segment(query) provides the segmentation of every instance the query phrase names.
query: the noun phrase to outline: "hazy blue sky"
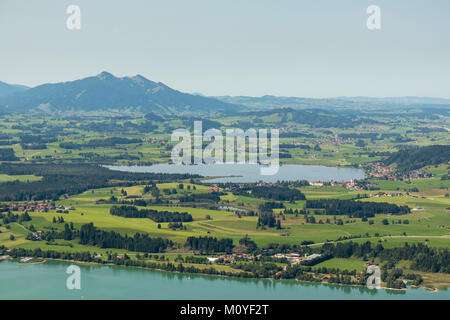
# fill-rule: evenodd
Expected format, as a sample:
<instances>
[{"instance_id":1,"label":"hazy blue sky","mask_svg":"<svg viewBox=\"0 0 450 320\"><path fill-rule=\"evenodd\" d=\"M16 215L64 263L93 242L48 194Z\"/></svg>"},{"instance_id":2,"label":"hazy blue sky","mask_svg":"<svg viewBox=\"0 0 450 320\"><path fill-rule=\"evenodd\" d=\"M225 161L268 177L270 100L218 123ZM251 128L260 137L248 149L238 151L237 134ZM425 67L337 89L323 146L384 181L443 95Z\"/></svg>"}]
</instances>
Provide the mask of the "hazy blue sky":
<instances>
[{"instance_id":1,"label":"hazy blue sky","mask_svg":"<svg viewBox=\"0 0 450 320\"><path fill-rule=\"evenodd\" d=\"M42 83L66 81L96 74L106 70L118 76L141 74L150 79L163 82L176 89L187 92L198 92L209 95L274 95L316 97L347 96L433 96L450 98L450 1L446 0L283 0L161 0L157 1L141 0L116 1L108 0L0 0L0 81L34 86ZM382 12L382 30L371 31L366 28L366 8L371 4L380 5ZM82 29L78 31L69 31L66 27L66 9L71 3L81 6Z\"/></svg>"}]
</instances>

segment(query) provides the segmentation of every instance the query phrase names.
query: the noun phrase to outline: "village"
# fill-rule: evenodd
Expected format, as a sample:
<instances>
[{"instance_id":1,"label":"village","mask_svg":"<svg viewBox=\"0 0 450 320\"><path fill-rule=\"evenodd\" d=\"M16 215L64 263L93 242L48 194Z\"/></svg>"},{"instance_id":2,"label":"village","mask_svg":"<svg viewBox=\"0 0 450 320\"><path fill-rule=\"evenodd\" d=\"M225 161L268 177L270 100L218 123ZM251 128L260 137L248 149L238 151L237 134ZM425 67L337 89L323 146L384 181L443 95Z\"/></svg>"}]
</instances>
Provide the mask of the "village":
<instances>
[{"instance_id":1,"label":"village","mask_svg":"<svg viewBox=\"0 0 450 320\"><path fill-rule=\"evenodd\" d=\"M56 210L57 213L68 213L68 210L75 210L75 206L70 206L66 207L62 205L55 206L55 204L44 202L39 202L29 201L31 202L17 203L12 203L0 205L0 212L12 211L25 212L37 212L41 213L50 211L51 210Z\"/></svg>"},{"instance_id":2,"label":"village","mask_svg":"<svg viewBox=\"0 0 450 320\"><path fill-rule=\"evenodd\" d=\"M365 168L368 178L382 179L387 180L395 180L393 181L401 180L405 180L423 178L430 178L434 176L430 173L423 170L415 170L407 172L402 172L395 168L388 167L384 166L382 162L374 162L366 165Z\"/></svg>"},{"instance_id":3,"label":"village","mask_svg":"<svg viewBox=\"0 0 450 320\"><path fill-rule=\"evenodd\" d=\"M262 254L254 255L243 253L232 253L234 254L223 255L216 257L208 257L207 260L212 263L228 263L232 264L236 263L240 261L246 261L251 262L260 260L262 258ZM319 258L323 255L319 254L315 254L307 255L303 256L297 253L278 253L271 256L275 259L284 260L291 264L301 264L302 262L309 261Z\"/></svg>"}]
</instances>

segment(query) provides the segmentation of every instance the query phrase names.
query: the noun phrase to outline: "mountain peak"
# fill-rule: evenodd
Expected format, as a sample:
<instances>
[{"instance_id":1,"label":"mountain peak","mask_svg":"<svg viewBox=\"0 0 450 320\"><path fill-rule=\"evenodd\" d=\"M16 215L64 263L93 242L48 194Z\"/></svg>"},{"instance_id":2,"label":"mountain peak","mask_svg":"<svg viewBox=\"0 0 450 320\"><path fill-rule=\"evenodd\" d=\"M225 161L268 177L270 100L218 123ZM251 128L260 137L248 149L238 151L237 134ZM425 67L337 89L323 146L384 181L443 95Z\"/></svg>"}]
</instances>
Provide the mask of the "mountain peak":
<instances>
[{"instance_id":1,"label":"mountain peak","mask_svg":"<svg viewBox=\"0 0 450 320\"><path fill-rule=\"evenodd\" d=\"M139 74L136 75L130 78L134 83L141 85L143 85L150 82L151 81Z\"/></svg>"},{"instance_id":2,"label":"mountain peak","mask_svg":"<svg viewBox=\"0 0 450 320\"><path fill-rule=\"evenodd\" d=\"M97 75L97 77L101 80L110 79L115 78L112 74L106 71L104 71Z\"/></svg>"}]
</instances>

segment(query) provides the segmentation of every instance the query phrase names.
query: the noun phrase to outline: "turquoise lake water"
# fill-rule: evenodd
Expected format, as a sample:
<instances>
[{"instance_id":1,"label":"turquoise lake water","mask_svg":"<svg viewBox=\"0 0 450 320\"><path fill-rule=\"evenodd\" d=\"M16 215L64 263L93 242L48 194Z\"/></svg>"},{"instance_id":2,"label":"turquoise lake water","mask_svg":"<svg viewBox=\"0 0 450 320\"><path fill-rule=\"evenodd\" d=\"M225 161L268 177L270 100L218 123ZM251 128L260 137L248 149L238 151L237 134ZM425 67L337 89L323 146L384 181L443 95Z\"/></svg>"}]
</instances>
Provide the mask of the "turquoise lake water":
<instances>
[{"instance_id":1,"label":"turquoise lake water","mask_svg":"<svg viewBox=\"0 0 450 320\"><path fill-rule=\"evenodd\" d=\"M206 299L250 299L254 300L273 299L287 300L310 299L450 299L450 290L433 293L422 288L403 291L371 290L361 287L356 287L301 283L293 281L248 280L171 273L116 266L93 266L79 265L81 269L81 290L67 290L66 281L69 275L65 272L70 263L52 261L42 264L20 264L8 261L0 262L0 299L162 299L166 300L175 299L201 300Z\"/></svg>"}]
</instances>

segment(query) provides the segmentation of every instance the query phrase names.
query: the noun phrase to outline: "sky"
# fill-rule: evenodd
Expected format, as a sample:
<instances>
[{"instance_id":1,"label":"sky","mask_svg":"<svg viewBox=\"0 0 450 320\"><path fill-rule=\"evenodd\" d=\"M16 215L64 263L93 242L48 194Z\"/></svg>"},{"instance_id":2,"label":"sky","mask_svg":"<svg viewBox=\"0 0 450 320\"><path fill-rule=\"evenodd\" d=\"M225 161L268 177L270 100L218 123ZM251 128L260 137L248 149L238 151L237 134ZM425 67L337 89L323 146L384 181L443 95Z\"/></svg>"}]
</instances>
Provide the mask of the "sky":
<instances>
[{"instance_id":1,"label":"sky","mask_svg":"<svg viewBox=\"0 0 450 320\"><path fill-rule=\"evenodd\" d=\"M117 76L131 76L140 74L154 81L162 82L177 90L208 95L234 95L259 96L266 95L312 97L361 96L385 97L398 96L422 96L450 98L450 1L446 0L256 0L120 0L0 0L0 81L31 86L78 79L107 71ZM69 5L78 5L81 10L81 30L68 30L66 26L67 15L66 10ZM381 10L381 30L369 30L365 24L369 15L365 12L369 5L377 5Z\"/></svg>"}]
</instances>

